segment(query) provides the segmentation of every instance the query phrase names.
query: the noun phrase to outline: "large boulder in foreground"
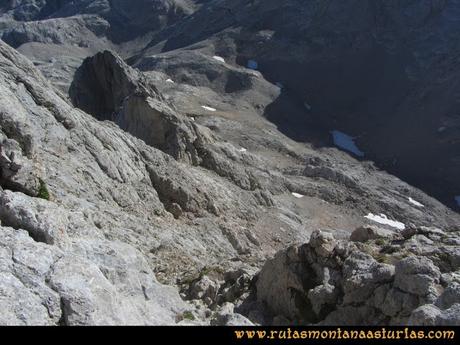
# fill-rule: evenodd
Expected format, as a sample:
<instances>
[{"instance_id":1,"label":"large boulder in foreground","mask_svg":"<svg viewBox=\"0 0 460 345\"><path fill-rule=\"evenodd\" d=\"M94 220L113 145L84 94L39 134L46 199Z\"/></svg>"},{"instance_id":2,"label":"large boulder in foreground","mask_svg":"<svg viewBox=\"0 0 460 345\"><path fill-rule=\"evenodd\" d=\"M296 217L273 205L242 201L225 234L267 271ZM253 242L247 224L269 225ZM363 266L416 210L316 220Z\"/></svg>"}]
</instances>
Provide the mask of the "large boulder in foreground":
<instances>
[{"instance_id":1,"label":"large boulder in foreground","mask_svg":"<svg viewBox=\"0 0 460 345\"><path fill-rule=\"evenodd\" d=\"M460 301L457 275L453 272L441 274L440 268L427 256L418 256L408 251L401 240L396 240L390 254L384 254L386 249L379 247L374 242L366 244L337 240L329 233L317 231L311 235L310 242L301 246L294 246L278 253L273 259L268 261L258 275L256 286L257 302L272 314L273 320L286 319L290 322L305 324L342 325L400 325L409 323L415 325L459 325L458 308ZM440 242L439 247L449 246Z\"/></svg>"}]
</instances>

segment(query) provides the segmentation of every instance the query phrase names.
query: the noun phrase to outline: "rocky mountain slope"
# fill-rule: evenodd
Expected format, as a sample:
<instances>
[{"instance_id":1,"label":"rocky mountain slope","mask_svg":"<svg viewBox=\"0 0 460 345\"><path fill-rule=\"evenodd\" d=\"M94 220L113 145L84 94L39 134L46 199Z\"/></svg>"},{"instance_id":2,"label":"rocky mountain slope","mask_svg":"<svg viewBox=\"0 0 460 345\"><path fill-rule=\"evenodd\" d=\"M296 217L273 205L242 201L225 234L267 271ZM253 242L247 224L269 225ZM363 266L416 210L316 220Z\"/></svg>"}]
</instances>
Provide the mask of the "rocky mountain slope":
<instances>
[{"instance_id":1,"label":"rocky mountain slope","mask_svg":"<svg viewBox=\"0 0 460 345\"><path fill-rule=\"evenodd\" d=\"M422 189L458 211L455 196L460 195L459 168L459 134L457 66L460 46L456 33L460 25L458 18L460 2L440 0L404 1L359 1L247 0L209 1L137 0L133 2L100 0L58 1L41 1L25 0L0 2L0 37L35 61L48 78L67 92L74 72L84 58L104 49L113 49L132 64L144 70L163 71L189 85L213 88L214 74L204 66L201 54L222 56L230 67L246 67L249 62L274 84L283 85L283 92L262 110L264 115L284 133L294 139L326 147L332 144L330 131L339 130L357 138L358 145L368 159L374 161L383 169Z\"/></svg>"},{"instance_id":2,"label":"rocky mountain slope","mask_svg":"<svg viewBox=\"0 0 460 345\"><path fill-rule=\"evenodd\" d=\"M123 1L33 1L0 2L2 36L10 45L0 42L0 230L0 290L1 324L87 325L94 324L315 324L458 324L459 292L458 287L460 215L440 202L377 167L370 161L358 160L346 153L321 144L325 139L316 126L316 104L309 101L310 111L296 95L293 72L272 77L269 61L258 54L288 42L283 35L295 33L284 18L263 17L278 9L293 17L296 8L311 14L304 2L214 1L139 1L139 7L125 7ZM306 143L292 140L290 130L303 124ZM215 18L216 24L210 33L204 19ZM251 10L265 15L251 23ZM136 37L122 37L116 32L123 29ZM304 47L286 57L302 56ZM268 32L264 26L274 25L275 33ZM89 46L71 39L87 39ZM33 63L10 46L29 56ZM256 50L241 54L251 46ZM253 44L256 36L263 43Z\"/></svg>"},{"instance_id":3,"label":"rocky mountain slope","mask_svg":"<svg viewBox=\"0 0 460 345\"><path fill-rule=\"evenodd\" d=\"M130 2L123 1L91 0L64 1L54 0L29 0L19 1L1 0L0 5L0 37L9 44L29 56L53 83L66 91L72 79L73 74L84 58L104 49L116 49L130 54L131 50L144 45L144 40L148 42L151 34L158 31L191 13L199 6L200 1L196 2L189 0L137 0Z\"/></svg>"},{"instance_id":4,"label":"rocky mountain slope","mask_svg":"<svg viewBox=\"0 0 460 345\"><path fill-rule=\"evenodd\" d=\"M458 210L454 197L459 194L460 186L458 179L460 143L458 104L458 76L456 70L459 63L460 42L458 38L460 2L456 1L288 1L228 1L208 4L191 16L156 34L147 47L130 60L144 69L151 56L161 56L167 52L173 52L176 57L184 50L202 51L224 57L228 63L247 66L250 61L257 61L257 67L269 81L283 84L283 93L263 112L281 131L296 140L315 142L318 146L330 145L330 130L343 131L355 137L366 158L377 162L380 167L419 187ZM161 69L161 64L147 65L148 68Z\"/></svg>"}]
</instances>

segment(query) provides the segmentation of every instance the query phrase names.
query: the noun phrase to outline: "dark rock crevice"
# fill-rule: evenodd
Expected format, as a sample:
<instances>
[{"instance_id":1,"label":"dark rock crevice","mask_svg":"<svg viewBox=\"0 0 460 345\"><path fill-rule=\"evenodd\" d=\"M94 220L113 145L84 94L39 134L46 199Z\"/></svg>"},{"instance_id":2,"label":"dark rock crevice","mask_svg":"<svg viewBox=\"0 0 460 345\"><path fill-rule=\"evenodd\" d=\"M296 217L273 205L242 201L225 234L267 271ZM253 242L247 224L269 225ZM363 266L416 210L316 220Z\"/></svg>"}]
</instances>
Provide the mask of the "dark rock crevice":
<instances>
[{"instance_id":1,"label":"dark rock crevice","mask_svg":"<svg viewBox=\"0 0 460 345\"><path fill-rule=\"evenodd\" d=\"M0 187L6 190L10 190L14 192L21 192L32 197L36 197L39 195L40 185L40 179L38 175L34 161L22 153L25 152L31 152L32 141L30 136L27 136L26 143L22 144L16 140L7 138L0 142ZM22 135L12 135L22 141ZM28 148L25 150L22 148L24 147ZM2 128L4 131L6 128ZM21 133L15 132L17 134Z\"/></svg>"},{"instance_id":2,"label":"dark rock crevice","mask_svg":"<svg viewBox=\"0 0 460 345\"><path fill-rule=\"evenodd\" d=\"M35 242L49 244L50 241L46 237L44 233L40 232L35 229L31 228L25 224L21 222L18 222L18 220L13 218L9 217L9 215L4 213L5 212L0 212L0 219L2 226L10 227L16 230L22 229L27 231L29 235ZM3 205L0 206L4 207Z\"/></svg>"}]
</instances>

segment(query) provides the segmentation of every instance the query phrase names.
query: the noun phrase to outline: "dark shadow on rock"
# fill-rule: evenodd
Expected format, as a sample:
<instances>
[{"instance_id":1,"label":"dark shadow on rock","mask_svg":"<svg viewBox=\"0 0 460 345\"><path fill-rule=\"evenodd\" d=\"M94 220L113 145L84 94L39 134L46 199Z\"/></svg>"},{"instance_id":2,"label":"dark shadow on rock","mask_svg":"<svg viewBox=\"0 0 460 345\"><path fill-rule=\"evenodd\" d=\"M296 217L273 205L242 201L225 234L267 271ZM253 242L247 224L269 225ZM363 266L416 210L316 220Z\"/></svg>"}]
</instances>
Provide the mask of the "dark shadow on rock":
<instances>
[{"instance_id":1,"label":"dark shadow on rock","mask_svg":"<svg viewBox=\"0 0 460 345\"><path fill-rule=\"evenodd\" d=\"M316 147L327 146L330 142L330 136L327 130L327 127L315 122L313 118L314 114L306 108L305 104L300 100L298 96L287 87L283 85L280 96L273 102L265 108L264 117L277 126L278 130L290 138L296 141L309 143Z\"/></svg>"},{"instance_id":2,"label":"dark shadow on rock","mask_svg":"<svg viewBox=\"0 0 460 345\"><path fill-rule=\"evenodd\" d=\"M374 161L378 167L394 175L431 195L456 211L460 210L454 199L454 195L460 195L460 155L460 126L449 127L449 132L438 133L440 120L439 109L443 112L449 109L443 104L449 101L440 94L449 87L445 85L436 91L439 95L432 95L425 99L419 94L425 85L408 80L405 68L410 62L405 52L392 56L377 46L373 46L357 55L344 56L339 59L322 60L305 63L263 60L258 61L264 76L274 83L282 83L282 92L279 98L266 108L265 117L277 126L281 132L296 141L307 142L317 147L330 147L334 145L331 134L331 130L338 130L356 138L357 146L366 153L363 159ZM456 118L450 122L460 123L460 119ZM453 95L454 91L446 91Z\"/></svg>"}]
</instances>

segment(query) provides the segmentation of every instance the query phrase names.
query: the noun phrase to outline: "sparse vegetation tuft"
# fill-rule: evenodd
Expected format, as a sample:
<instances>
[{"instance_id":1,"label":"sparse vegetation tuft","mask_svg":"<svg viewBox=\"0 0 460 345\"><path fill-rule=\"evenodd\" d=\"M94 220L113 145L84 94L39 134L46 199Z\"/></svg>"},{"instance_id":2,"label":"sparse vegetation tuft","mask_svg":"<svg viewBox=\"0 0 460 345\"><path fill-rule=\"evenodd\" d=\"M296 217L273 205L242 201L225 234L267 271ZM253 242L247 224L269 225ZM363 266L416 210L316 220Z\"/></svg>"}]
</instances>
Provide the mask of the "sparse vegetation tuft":
<instances>
[{"instance_id":1,"label":"sparse vegetation tuft","mask_svg":"<svg viewBox=\"0 0 460 345\"><path fill-rule=\"evenodd\" d=\"M39 198L47 200L50 200L50 194L47 187L46 183L41 179L39 181L39 188L37 196Z\"/></svg>"},{"instance_id":2,"label":"sparse vegetation tuft","mask_svg":"<svg viewBox=\"0 0 460 345\"><path fill-rule=\"evenodd\" d=\"M192 312L190 311L185 311L182 316L183 316L183 319L186 320L194 321L196 319Z\"/></svg>"}]
</instances>

